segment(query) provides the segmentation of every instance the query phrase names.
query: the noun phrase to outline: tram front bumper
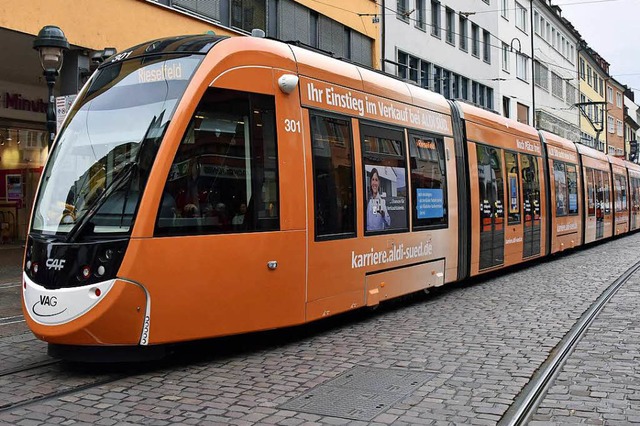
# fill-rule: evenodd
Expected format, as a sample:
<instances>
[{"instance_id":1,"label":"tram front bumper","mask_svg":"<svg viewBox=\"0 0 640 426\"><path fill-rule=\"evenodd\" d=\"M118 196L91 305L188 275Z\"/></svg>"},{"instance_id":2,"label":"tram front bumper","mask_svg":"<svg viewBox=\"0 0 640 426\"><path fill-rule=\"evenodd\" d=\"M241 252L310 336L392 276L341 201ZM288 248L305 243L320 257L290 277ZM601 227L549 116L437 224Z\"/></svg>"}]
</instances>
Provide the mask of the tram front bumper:
<instances>
[{"instance_id":1,"label":"tram front bumper","mask_svg":"<svg viewBox=\"0 0 640 426\"><path fill-rule=\"evenodd\" d=\"M33 282L27 275L23 273L23 313L28 326L38 338L49 343L69 345L131 345L146 344L148 335L148 298L145 289L140 285L120 279L115 279L80 287L49 290Z\"/></svg>"}]
</instances>

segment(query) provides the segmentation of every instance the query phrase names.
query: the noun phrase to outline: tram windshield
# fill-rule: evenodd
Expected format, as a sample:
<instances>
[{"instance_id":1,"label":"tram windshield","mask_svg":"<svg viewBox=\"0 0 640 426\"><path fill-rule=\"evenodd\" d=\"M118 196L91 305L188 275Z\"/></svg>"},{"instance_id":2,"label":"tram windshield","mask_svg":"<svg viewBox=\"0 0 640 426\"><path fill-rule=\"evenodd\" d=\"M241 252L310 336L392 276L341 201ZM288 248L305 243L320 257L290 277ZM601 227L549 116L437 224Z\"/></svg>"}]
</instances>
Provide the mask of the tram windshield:
<instances>
[{"instance_id":1,"label":"tram windshield","mask_svg":"<svg viewBox=\"0 0 640 426\"><path fill-rule=\"evenodd\" d=\"M130 231L136 209L159 145L177 104L184 92L191 77L204 56L200 55L157 55L116 62L99 70L81 94L72 110L44 172L32 222L32 232L50 235L63 235L70 242L81 236L122 234Z\"/></svg>"}]
</instances>

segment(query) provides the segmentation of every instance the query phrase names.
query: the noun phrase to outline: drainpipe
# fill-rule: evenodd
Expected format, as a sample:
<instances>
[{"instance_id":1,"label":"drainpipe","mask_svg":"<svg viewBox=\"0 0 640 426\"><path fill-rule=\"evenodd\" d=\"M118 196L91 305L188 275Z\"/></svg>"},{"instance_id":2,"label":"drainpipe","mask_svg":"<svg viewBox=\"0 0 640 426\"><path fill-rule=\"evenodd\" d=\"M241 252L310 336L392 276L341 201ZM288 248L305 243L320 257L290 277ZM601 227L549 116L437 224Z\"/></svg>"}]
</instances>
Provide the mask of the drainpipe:
<instances>
[{"instance_id":1,"label":"drainpipe","mask_svg":"<svg viewBox=\"0 0 640 426\"><path fill-rule=\"evenodd\" d=\"M533 0L530 0L530 30L531 38L530 36L531 50L531 60L532 58L531 67L531 81L532 103L532 122L533 126L537 128L538 124L536 118L535 95L535 84L534 80L535 72L534 57L535 59L534 46L534 36L535 38L534 29L534 21Z\"/></svg>"},{"instance_id":2,"label":"drainpipe","mask_svg":"<svg viewBox=\"0 0 640 426\"><path fill-rule=\"evenodd\" d=\"M386 47L385 24L385 20L386 0L382 0L381 23L381 69L383 73L386 73L386 53L385 51Z\"/></svg>"}]
</instances>

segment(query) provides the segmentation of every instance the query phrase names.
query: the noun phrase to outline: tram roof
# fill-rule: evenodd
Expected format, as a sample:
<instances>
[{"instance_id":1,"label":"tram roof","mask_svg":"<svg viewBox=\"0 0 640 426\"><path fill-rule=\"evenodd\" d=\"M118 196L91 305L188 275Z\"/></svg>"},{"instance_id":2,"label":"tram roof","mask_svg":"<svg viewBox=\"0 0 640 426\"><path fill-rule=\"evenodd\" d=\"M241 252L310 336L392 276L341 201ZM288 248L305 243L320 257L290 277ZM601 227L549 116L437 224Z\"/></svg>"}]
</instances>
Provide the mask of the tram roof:
<instances>
[{"instance_id":1,"label":"tram roof","mask_svg":"<svg viewBox=\"0 0 640 426\"><path fill-rule=\"evenodd\" d=\"M339 85L397 101L440 112L449 115L451 114L450 107L446 99L441 95L405 82L395 77L357 64L334 58L306 49L291 45L291 49L296 59L299 74Z\"/></svg>"},{"instance_id":2,"label":"tram roof","mask_svg":"<svg viewBox=\"0 0 640 426\"><path fill-rule=\"evenodd\" d=\"M200 35L185 35L170 37L149 41L135 46L120 53L132 52L127 56L131 58L133 57L173 53L171 54L180 54L207 53L214 45L220 41L229 38L225 36L218 36L206 34ZM104 67L109 65L111 61L107 60L102 63L100 67Z\"/></svg>"},{"instance_id":3,"label":"tram roof","mask_svg":"<svg viewBox=\"0 0 640 426\"><path fill-rule=\"evenodd\" d=\"M461 110L465 121L472 122L485 126L494 128L502 131L536 140L540 139L538 131L533 127L484 109L461 101L456 101L456 103Z\"/></svg>"},{"instance_id":4,"label":"tram roof","mask_svg":"<svg viewBox=\"0 0 640 426\"><path fill-rule=\"evenodd\" d=\"M578 143L577 142L576 146L580 154L586 156L603 161L608 163L609 161L608 156L600 151L582 144Z\"/></svg>"},{"instance_id":5,"label":"tram roof","mask_svg":"<svg viewBox=\"0 0 640 426\"><path fill-rule=\"evenodd\" d=\"M616 165L623 167L627 167L627 161L624 161L626 160L613 156L609 155L607 156L608 158L610 163Z\"/></svg>"},{"instance_id":6,"label":"tram roof","mask_svg":"<svg viewBox=\"0 0 640 426\"><path fill-rule=\"evenodd\" d=\"M548 145L552 145L556 147L565 149L572 152L577 153L577 149L575 143L567 139L555 134L542 130L540 130L546 144Z\"/></svg>"}]
</instances>

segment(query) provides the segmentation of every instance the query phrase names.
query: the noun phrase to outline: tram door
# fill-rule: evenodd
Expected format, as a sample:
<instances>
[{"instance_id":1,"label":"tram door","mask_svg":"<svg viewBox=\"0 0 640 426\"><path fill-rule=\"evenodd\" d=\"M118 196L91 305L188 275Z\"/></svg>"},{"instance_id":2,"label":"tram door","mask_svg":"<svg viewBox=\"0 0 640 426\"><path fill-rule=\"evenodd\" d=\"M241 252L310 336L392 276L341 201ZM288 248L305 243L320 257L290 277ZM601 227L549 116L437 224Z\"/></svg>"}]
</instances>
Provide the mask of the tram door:
<instances>
[{"instance_id":1,"label":"tram door","mask_svg":"<svg viewBox=\"0 0 640 426\"><path fill-rule=\"evenodd\" d=\"M504 210L503 206L504 200L504 182L502 164L502 150L495 148L481 145L477 145L478 180L480 207L480 253L479 266L480 270L504 264Z\"/></svg>"},{"instance_id":2,"label":"tram door","mask_svg":"<svg viewBox=\"0 0 640 426\"><path fill-rule=\"evenodd\" d=\"M536 157L529 155L521 155L522 165L523 199L524 223L523 250L523 258L539 255L540 251L541 228L540 205L540 185L537 161Z\"/></svg>"},{"instance_id":3,"label":"tram door","mask_svg":"<svg viewBox=\"0 0 640 426\"><path fill-rule=\"evenodd\" d=\"M599 170L594 170L595 177L596 197L596 239L600 239L603 238L604 232L604 216L606 207L605 194L605 183L604 179L603 172Z\"/></svg>"}]
</instances>

